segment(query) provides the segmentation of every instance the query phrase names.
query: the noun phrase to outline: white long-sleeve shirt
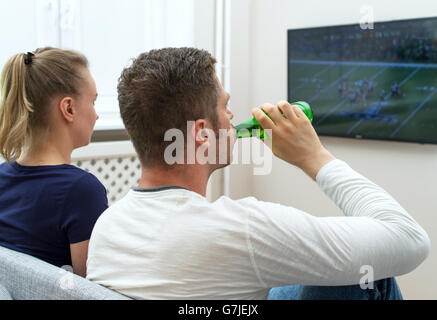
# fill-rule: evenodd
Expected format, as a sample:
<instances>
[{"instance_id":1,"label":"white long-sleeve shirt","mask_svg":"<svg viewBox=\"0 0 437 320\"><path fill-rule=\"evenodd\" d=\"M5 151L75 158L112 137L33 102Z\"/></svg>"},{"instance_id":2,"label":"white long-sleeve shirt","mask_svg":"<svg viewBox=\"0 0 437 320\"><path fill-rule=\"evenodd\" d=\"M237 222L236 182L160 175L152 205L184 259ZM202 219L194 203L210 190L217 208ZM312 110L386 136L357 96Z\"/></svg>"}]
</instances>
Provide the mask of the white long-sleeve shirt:
<instances>
[{"instance_id":1,"label":"white long-sleeve shirt","mask_svg":"<svg viewBox=\"0 0 437 320\"><path fill-rule=\"evenodd\" d=\"M316 217L295 208L274 203L264 202L251 197L236 201L224 196L211 203L199 194L180 188L136 191L132 190L122 199L106 210L97 221L90 240L87 265L87 278L133 298L148 299L266 299L270 288L294 284L313 285L342 285L359 284L363 274L362 266L371 266L375 280L401 275L413 271L427 256L430 249L430 241L426 233L402 207L384 190L353 170L344 161L334 160L324 166L317 175L316 180L322 191L343 210L345 217Z\"/></svg>"}]
</instances>

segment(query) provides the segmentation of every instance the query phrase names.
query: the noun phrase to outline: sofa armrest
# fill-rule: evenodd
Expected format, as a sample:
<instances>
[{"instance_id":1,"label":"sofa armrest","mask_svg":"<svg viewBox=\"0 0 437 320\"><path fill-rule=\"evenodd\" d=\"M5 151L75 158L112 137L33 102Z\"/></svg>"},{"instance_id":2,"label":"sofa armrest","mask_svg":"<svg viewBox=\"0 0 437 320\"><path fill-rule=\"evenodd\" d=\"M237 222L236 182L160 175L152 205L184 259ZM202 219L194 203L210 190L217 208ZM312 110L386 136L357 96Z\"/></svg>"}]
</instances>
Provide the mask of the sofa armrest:
<instances>
[{"instance_id":1,"label":"sofa armrest","mask_svg":"<svg viewBox=\"0 0 437 320\"><path fill-rule=\"evenodd\" d=\"M6 288L0 284L0 300L13 300L10 294Z\"/></svg>"}]
</instances>

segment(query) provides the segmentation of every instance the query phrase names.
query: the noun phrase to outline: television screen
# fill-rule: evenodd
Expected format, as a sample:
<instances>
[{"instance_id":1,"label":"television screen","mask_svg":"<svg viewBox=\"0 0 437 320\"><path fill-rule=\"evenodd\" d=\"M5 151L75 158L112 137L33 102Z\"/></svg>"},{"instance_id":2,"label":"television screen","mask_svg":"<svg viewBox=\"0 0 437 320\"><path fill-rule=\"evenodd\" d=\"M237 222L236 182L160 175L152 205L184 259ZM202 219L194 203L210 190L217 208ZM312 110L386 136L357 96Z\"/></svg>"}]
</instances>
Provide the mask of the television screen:
<instances>
[{"instance_id":1,"label":"television screen","mask_svg":"<svg viewBox=\"0 0 437 320\"><path fill-rule=\"evenodd\" d=\"M403 141L437 144L437 139L437 17L409 20L374 23L373 29L362 29L359 24L338 26L288 30L288 101L304 100L308 102L313 110L314 116L313 124L319 135Z\"/></svg>"}]
</instances>

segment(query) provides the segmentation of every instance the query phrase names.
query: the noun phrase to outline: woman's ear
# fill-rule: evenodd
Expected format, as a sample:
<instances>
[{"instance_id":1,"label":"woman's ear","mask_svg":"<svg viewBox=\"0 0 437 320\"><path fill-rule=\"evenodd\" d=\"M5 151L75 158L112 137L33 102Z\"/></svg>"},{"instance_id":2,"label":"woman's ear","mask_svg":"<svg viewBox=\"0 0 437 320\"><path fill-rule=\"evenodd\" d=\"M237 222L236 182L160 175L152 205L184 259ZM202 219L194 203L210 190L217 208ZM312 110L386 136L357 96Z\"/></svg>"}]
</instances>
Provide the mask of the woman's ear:
<instances>
[{"instance_id":1,"label":"woman's ear","mask_svg":"<svg viewBox=\"0 0 437 320\"><path fill-rule=\"evenodd\" d=\"M69 123L73 122L75 113L76 113L75 107L73 101L74 100L70 97L65 97L59 102L58 107L62 117L63 118Z\"/></svg>"}]
</instances>

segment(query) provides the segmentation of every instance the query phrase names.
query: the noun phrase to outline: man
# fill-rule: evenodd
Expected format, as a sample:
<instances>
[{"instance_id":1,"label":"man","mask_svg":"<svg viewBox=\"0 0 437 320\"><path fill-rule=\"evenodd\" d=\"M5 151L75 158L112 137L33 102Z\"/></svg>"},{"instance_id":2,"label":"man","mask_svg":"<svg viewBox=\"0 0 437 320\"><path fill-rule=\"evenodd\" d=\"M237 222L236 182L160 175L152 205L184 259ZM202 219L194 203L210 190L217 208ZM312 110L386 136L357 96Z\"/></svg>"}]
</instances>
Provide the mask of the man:
<instances>
[{"instance_id":1,"label":"man","mask_svg":"<svg viewBox=\"0 0 437 320\"><path fill-rule=\"evenodd\" d=\"M416 268L428 255L430 243L427 234L400 205L383 190L337 159L322 146L311 124L300 109L282 101L276 106L266 104L252 112L264 129L272 129L272 150L276 156L302 169L344 212L347 217L318 218L291 207L259 201L252 197L235 201L223 196L212 204L205 198L207 183L212 172L229 164L235 133L231 124L233 115L227 107L229 97L216 77L214 69L215 60L208 52L192 48L169 48L141 54L121 75L118 87L121 116L142 164L142 176L138 186L104 212L97 222L91 237L87 265L87 278L130 297L140 299L266 299L272 287L282 287L281 292L274 293L274 298L329 298L361 298L370 292L399 291L392 277L407 273ZM186 140L172 151L184 151L181 157L167 150L175 142L167 136L169 129L184 133ZM362 290L358 285L363 277L363 270L371 274L370 281L375 280L373 290ZM230 144L225 158L215 139L217 133ZM212 159L226 159L226 161L203 161L199 154ZM289 287L295 284L327 287ZM221 129L230 130L231 134L221 134ZM394 298L383 293L383 298Z\"/></svg>"}]
</instances>

